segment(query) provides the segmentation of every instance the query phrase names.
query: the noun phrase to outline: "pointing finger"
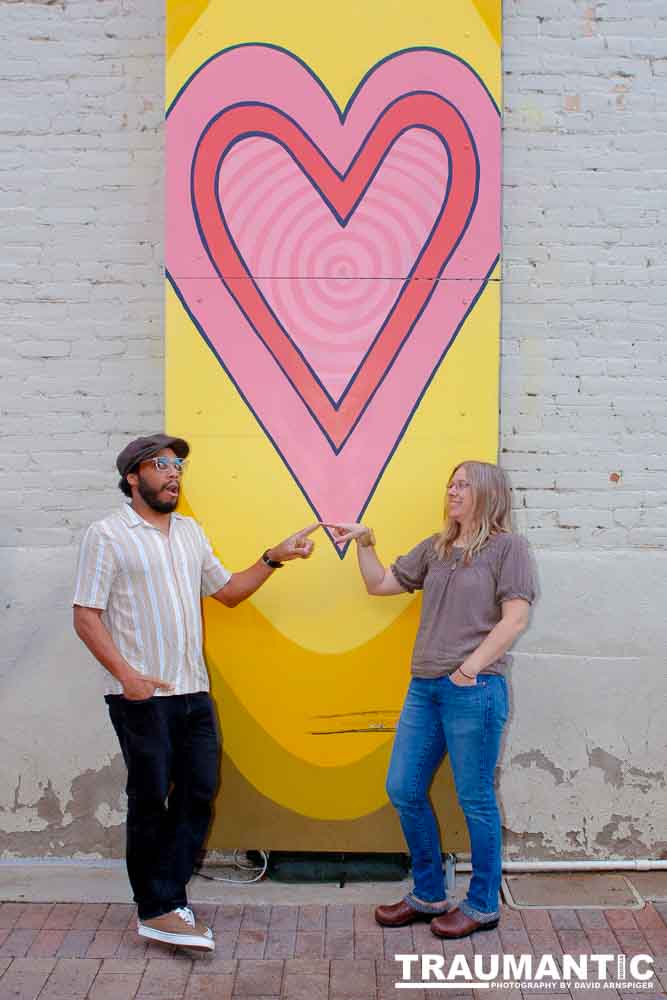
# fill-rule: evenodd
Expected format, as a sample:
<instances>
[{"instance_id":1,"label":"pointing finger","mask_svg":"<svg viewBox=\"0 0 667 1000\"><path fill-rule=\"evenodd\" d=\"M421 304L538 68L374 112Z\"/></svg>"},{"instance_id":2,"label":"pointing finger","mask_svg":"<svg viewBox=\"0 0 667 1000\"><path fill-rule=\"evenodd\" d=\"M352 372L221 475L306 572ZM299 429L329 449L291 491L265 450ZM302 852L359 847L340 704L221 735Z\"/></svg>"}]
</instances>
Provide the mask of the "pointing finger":
<instances>
[{"instance_id":1,"label":"pointing finger","mask_svg":"<svg viewBox=\"0 0 667 1000\"><path fill-rule=\"evenodd\" d=\"M321 526L320 522L315 522L315 523L305 528L298 531L295 537L299 539L304 539L315 531Z\"/></svg>"}]
</instances>

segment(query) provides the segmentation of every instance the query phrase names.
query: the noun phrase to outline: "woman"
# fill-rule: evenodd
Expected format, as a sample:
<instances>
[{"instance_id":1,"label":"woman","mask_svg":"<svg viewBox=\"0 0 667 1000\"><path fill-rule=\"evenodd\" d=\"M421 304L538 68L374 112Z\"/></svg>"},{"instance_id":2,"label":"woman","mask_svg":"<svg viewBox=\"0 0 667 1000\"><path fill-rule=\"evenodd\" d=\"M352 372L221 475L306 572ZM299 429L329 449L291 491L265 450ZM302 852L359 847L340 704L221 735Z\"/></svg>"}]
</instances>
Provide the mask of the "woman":
<instances>
[{"instance_id":1,"label":"woman","mask_svg":"<svg viewBox=\"0 0 667 1000\"><path fill-rule=\"evenodd\" d=\"M396 732L387 782L388 796L398 812L412 861L414 890L398 903L376 908L375 919L384 926L400 926L429 919L434 935L455 939L498 925L501 872L501 826L494 788L494 773L509 706L504 672L509 662L508 650L526 626L535 592L531 558L524 538L511 532L511 495L507 476L497 465L468 460L455 468L448 483L444 528L385 569L376 555L373 531L362 524L329 525L338 544L356 539L359 565L369 595L384 596L424 589L421 619L412 658L412 677ZM427 795L435 771L448 752L458 799L466 820L472 850L472 877L466 899L453 909L446 900L438 826Z\"/></svg>"}]
</instances>

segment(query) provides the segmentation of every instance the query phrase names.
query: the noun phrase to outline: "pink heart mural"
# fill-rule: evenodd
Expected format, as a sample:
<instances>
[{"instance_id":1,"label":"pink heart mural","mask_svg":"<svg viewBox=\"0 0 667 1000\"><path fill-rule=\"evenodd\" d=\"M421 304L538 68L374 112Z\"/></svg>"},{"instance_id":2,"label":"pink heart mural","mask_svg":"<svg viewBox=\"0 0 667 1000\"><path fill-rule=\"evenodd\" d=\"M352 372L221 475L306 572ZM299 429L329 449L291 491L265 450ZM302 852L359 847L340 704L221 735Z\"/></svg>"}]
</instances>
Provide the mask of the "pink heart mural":
<instances>
[{"instance_id":1,"label":"pink heart mural","mask_svg":"<svg viewBox=\"0 0 667 1000\"><path fill-rule=\"evenodd\" d=\"M182 89L168 112L168 205L167 272L178 297L264 429L319 517L350 520L360 515L441 360L484 287L499 255L500 129L498 109L474 71L455 56L433 49L414 49L390 56L367 74L342 115L319 80L294 55L270 46L248 45L226 50L204 64Z\"/></svg>"}]
</instances>

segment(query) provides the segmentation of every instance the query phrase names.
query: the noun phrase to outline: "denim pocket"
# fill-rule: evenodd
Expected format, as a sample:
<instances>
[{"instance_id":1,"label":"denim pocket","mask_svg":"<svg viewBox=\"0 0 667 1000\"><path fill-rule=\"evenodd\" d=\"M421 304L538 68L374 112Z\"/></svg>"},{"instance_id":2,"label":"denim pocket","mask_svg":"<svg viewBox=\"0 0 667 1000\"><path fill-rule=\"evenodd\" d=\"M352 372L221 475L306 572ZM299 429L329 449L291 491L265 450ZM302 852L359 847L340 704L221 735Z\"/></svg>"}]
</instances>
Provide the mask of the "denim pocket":
<instances>
[{"instance_id":1,"label":"denim pocket","mask_svg":"<svg viewBox=\"0 0 667 1000\"><path fill-rule=\"evenodd\" d=\"M474 685L456 685L451 679L451 675L447 674L445 677L449 687L455 689L453 690L464 692L477 691L484 686L484 681L477 680Z\"/></svg>"}]
</instances>

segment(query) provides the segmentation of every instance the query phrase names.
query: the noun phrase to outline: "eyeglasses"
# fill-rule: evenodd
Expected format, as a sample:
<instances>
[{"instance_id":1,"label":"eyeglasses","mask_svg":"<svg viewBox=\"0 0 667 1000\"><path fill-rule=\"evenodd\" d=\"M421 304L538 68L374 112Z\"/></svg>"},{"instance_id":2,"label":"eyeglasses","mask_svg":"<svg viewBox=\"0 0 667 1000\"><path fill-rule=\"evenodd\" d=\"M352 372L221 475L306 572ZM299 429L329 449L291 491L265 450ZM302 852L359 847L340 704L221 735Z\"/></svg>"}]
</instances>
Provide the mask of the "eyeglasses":
<instances>
[{"instance_id":1,"label":"eyeglasses","mask_svg":"<svg viewBox=\"0 0 667 1000\"><path fill-rule=\"evenodd\" d=\"M151 462L157 471L164 472L168 471L171 466L179 473L182 473L187 463L185 459L176 457L174 459L167 456L156 456L145 460Z\"/></svg>"},{"instance_id":2,"label":"eyeglasses","mask_svg":"<svg viewBox=\"0 0 667 1000\"><path fill-rule=\"evenodd\" d=\"M465 481L456 481L450 483L447 488L448 492L461 493L470 488L471 484Z\"/></svg>"}]
</instances>

